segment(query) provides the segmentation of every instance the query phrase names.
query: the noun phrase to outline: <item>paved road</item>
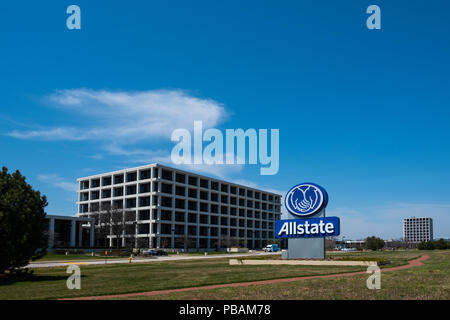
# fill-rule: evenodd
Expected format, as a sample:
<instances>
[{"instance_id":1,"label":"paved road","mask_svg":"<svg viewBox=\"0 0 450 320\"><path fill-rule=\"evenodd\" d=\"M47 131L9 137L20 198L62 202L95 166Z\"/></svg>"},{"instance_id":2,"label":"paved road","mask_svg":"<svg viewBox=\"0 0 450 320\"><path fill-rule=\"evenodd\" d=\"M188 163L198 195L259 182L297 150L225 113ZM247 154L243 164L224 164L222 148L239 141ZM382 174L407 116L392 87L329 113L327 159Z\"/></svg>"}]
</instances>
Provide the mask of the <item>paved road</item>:
<instances>
[{"instance_id":1,"label":"paved road","mask_svg":"<svg viewBox=\"0 0 450 320\"><path fill-rule=\"evenodd\" d=\"M269 255L277 255L282 254L279 252L260 252L256 253L234 254L229 254L197 255L184 255L182 254L178 255L162 256L143 258L136 258L132 260L132 263L146 263L166 261L191 260L196 259L207 259L230 258ZM106 260L100 259L96 259L94 260L83 260L75 261L69 260L65 261L39 262L32 262L25 267L29 268L61 267L65 267L69 265L104 265ZM129 263L128 258L121 258L115 259L107 258L107 264L118 264Z\"/></svg>"}]
</instances>

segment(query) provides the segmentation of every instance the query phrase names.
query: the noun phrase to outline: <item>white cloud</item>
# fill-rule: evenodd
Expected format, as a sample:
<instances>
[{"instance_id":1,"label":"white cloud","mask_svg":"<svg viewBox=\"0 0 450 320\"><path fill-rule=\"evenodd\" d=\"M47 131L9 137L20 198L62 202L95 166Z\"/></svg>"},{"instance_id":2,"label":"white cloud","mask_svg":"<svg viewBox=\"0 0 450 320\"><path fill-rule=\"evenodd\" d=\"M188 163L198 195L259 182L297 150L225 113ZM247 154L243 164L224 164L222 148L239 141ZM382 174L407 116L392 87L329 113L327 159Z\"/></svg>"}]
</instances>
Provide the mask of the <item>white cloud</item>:
<instances>
[{"instance_id":1,"label":"white cloud","mask_svg":"<svg viewBox=\"0 0 450 320\"><path fill-rule=\"evenodd\" d=\"M115 92L103 90L74 89L58 91L50 96L49 100L60 110L71 113L73 121L88 123L83 125L74 125L27 131L13 131L8 134L13 137L23 139L68 140L78 141L83 140L126 142L134 142L152 138L169 138L172 131L177 128L192 128L194 120L201 120L205 128L213 127L219 124L227 116L223 105L213 100L194 97L181 90L158 90L138 92Z\"/></svg>"},{"instance_id":2,"label":"white cloud","mask_svg":"<svg viewBox=\"0 0 450 320\"><path fill-rule=\"evenodd\" d=\"M62 190L71 192L75 192L79 189L77 183L68 182L66 181L58 175L56 174L41 174L37 176L40 181L47 183Z\"/></svg>"},{"instance_id":3,"label":"white cloud","mask_svg":"<svg viewBox=\"0 0 450 320\"><path fill-rule=\"evenodd\" d=\"M195 97L182 90L154 90L135 92L81 89L61 90L49 96L48 100L53 107L70 115L69 125L31 130L14 130L6 135L20 139L29 139L53 141L65 140L72 141L93 141L107 154L122 157L128 162L143 164L158 162L173 165L170 159L170 149L137 148L136 143L147 144L157 141L169 142L172 131L178 128L192 129L195 120L201 120L204 129L218 126L227 116L227 112L222 104L213 100ZM224 178L229 174L238 173L242 170L244 166L234 165L186 165L179 168L211 174ZM100 160L105 159L101 152L97 151L94 155L86 155L90 158Z\"/></svg>"}]
</instances>

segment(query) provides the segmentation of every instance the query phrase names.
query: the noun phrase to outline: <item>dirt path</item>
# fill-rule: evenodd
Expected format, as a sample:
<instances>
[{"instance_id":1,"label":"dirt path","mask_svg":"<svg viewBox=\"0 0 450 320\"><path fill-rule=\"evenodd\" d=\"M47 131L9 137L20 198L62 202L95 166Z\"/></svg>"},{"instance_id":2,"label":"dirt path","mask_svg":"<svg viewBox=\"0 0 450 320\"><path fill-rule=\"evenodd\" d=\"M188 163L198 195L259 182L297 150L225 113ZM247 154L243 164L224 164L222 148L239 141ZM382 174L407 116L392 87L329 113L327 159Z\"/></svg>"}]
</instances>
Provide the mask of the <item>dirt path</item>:
<instances>
[{"instance_id":1,"label":"dirt path","mask_svg":"<svg viewBox=\"0 0 450 320\"><path fill-rule=\"evenodd\" d=\"M66 300L95 300L114 299L118 299L127 297L148 296L161 295L179 292L214 289L232 287L244 287L254 285L260 285L289 282L320 278L326 278L343 277L366 274L365 270L360 272L356 272L336 274L325 275L309 276L289 278L265 280L258 281L212 285L195 287L163 290L134 293L111 295L97 296L73 298ZM414 267L422 266L425 260L429 259L429 255L424 255L419 258L412 260L406 265L381 269L382 272L395 271L407 269Z\"/></svg>"}]
</instances>

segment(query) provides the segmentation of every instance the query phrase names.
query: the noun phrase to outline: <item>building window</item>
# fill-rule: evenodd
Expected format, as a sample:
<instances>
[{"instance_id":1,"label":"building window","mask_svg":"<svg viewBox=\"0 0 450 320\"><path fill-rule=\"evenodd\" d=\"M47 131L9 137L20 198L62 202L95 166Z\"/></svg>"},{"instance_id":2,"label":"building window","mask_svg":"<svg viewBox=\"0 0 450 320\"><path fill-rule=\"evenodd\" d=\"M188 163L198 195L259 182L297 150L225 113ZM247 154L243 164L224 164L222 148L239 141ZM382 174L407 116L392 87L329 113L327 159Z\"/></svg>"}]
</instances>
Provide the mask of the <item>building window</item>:
<instances>
[{"instance_id":1,"label":"building window","mask_svg":"<svg viewBox=\"0 0 450 320\"><path fill-rule=\"evenodd\" d=\"M150 196L146 196L148 197L140 197L139 200L139 206L142 207L150 206Z\"/></svg>"},{"instance_id":2,"label":"building window","mask_svg":"<svg viewBox=\"0 0 450 320\"><path fill-rule=\"evenodd\" d=\"M111 196L111 189L106 189L102 190L102 198L110 198Z\"/></svg>"},{"instance_id":3,"label":"building window","mask_svg":"<svg viewBox=\"0 0 450 320\"><path fill-rule=\"evenodd\" d=\"M123 209L123 200L116 200L114 201L113 202L113 209Z\"/></svg>"},{"instance_id":4,"label":"building window","mask_svg":"<svg viewBox=\"0 0 450 320\"><path fill-rule=\"evenodd\" d=\"M80 193L80 201L88 201L89 199L89 192L82 192L84 193Z\"/></svg>"},{"instance_id":5,"label":"building window","mask_svg":"<svg viewBox=\"0 0 450 320\"><path fill-rule=\"evenodd\" d=\"M123 174L119 174L121 175L115 175L114 178L114 184L120 184L124 182L124 178Z\"/></svg>"},{"instance_id":6,"label":"building window","mask_svg":"<svg viewBox=\"0 0 450 320\"><path fill-rule=\"evenodd\" d=\"M83 181L81 181L80 184L80 188L81 190L88 189L89 189L89 181L87 180Z\"/></svg>"},{"instance_id":7,"label":"building window","mask_svg":"<svg viewBox=\"0 0 450 320\"><path fill-rule=\"evenodd\" d=\"M175 208L181 209L185 209L185 200L181 199L175 199Z\"/></svg>"},{"instance_id":8,"label":"building window","mask_svg":"<svg viewBox=\"0 0 450 320\"><path fill-rule=\"evenodd\" d=\"M136 198L128 198L130 199L126 199L126 208L135 208L136 206Z\"/></svg>"},{"instance_id":9,"label":"building window","mask_svg":"<svg viewBox=\"0 0 450 320\"><path fill-rule=\"evenodd\" d=\"M176 195L181 196L183 196L184 198L185 194L185 187L177 186L175 188Z\"/></svg>"},{"instance_id":10,"label":"building window","mask_svg":"<svg viewBox=\"0 0 450 320\"><path fill-rule=\"evenodd\" d=\"M144 180L152 178L151 177L151 170L149 169L145 170L141 170L140 173L140 180Z\"/></svg>"},{"instance_id":11,"label":"building window","mask_svg":"<svg viewBox=\"0 0 450 320\"><path fill-rule=\"evenodd\" d=\"M170 171L163 169L162 172L162 179L167 180L168 180L172 181L172 177L173 177L172 171Z\"/></svg>"},{"instance_id":12,"label":"building window","mask_svg":"<svg viewBox=\"0 0 450 320\"><path fill-rule=\"evenodd\" d=\"M175 215L175 221L178 222L185 222L185 213L183 212L176 212Z\"/></svg>"},{"instance_id":13,"label":"building window","mask_svg":"<svg viewBox=\"0 0 450 320\"><path fill-rule=\"evenodd\" d=\"M171 184L163 183L161 185L161 192L169 194L172 194L172 186Z\"/></svg>"},{"instance_id":14,"label":"building window","mask_svg":"<svg viewBox=\"0 0 450 320\"><path fill-rule=\"evenodd\" d=\"M200 187L205 188L209 188L209 185L208 180L202 179L200 179Z\"/></svg>"},{"instance_id":15,"label":"building window","mask_svg":"<svg viewBox=\"0 0 450 320\"><path fill-rule=\"evenodd\" d=\"M188 201L188 210L191 210L196 211L197 209L197 202L195 201Z\"/></svg>"},{"instance_id":16,"label":"building window","mask_svg":"<svg viewBox=\"0 0 450 320\"><path fill-rule=\"evenodd\" d=\"M96 200L100 198L100 192L98 191L92 191L91 194L91 200Z\"/></svg>"},{"instance_id":17,"label":"building window","mask_svg":"<svg viewBox=\"0 0 450 320\"><path fill-rule=\"evenodd\" d=\"M139 220L150 220L150 210L140 210L138 216Z\"/></svg>"},{"instance_id":18,"label":"building window","mask_svg":"<svg viewBox=\"0 0 450 320\"><path fill-rule=\"evenodd\" d=\"M172 198L168 197L166 197L162 196L161 199L161 206L166 207L172 207Z\"/></svg>"},{"instance_id":19,"label":"building window","mask_svg":"<svg viewBox=\"0 0 450 320\"><path fill-rule=\"evenodd\" d=\"M126 194L128 195L132 195L136 194L136 189L137 189L136 185L131 185L133 186L127 186L126 189Z\"/></svg>"},{"instance_id":20,"label":"building window","mask_svg":"<svg viewBox=\"0 0 450 320\"><path fill-rule=\"evenodd\" d=\"M99 178L97 179L93 179L91 183L91 188L95 188L100 187L100 180Z\"/></svg>"},{"instance_id":21,"label":"building window","mask_svg":"<svg viewBox=\"0 0 450 320\"><path fill-rule=\"evenodd\" d=\"M112 181L111 177L107 176L109 177L103 177L102 180L102 184L103 186L107 186L111 185L111 181Z\"/></svg>"},{"instance_id":22,"label":"building window","mask_svg":"<svg viewBox=\"0 0 450 320\"><path fill-rule=\"evenodd\" d=\"M203 212L208 212L208 204L206 203L201 202L200 205L200 211Z\"/></svg>"},{"instance_id":23,"label":"building window","mask_svg":"<svg viewBox=\"0 0 450 320\"><path fill-rule=\"evenodd\" d=\"M184 174L176 173L176 182L185 184L186 182L186 176Z\"/></svg>"},{"instance_id":24,"label":"building window","mask_svg":"<svg viewBox=\"0 0 450 320\"><path fill-rule=\"evenodd\" d=\"M137 180L137 172L130 172L132 173L127 173L127 182L132 182Z\"/></svg>"},{"instance_id":25,"label":"building window","mask_svg":"<svg viewBox=\"0 0 450 320\"><path fill-rule=\"evenodd\" d=\"M200 199L205 200L209 200L208 193L207 191L200 191Z\"/></svg>"},{"instance_id":26,"label":"building window","mask_svg":"<svg viewBox=\"0 0 450 320\"><path fill-rule=\"evenodd\" d=\"M193 213L189 213L188 216L188 222L191 223L196 223L197 221L197 215Z\"/></svg>"},{"instance_id":27,"label":"building window","mask_svg":"<svg viewBox=\"0 0 450 320\"><path fill-rule=\"evenodd\" d=\"M197 177L195 177L189 176L188 179L188 184L192 186L197 186Z\"/></svg>"},{"instance_id":28,"label":"building window","mask_svg":"<svg viewBox=\"0 0 450 320\"><path fill-rule=\"evenodd\" d=\"M167 210L161 210L161 220L170 221L172 220L172 212Z\"/></svg>"},{"instance_id":29,"label":"building window","mask_svg":"<svg viewBox=\"0 0 450 320\"><path fill-rule=\"evenodd\" d=\"M198 190L189 188L188 191L188 196L191 198L197 198L197 191Z\"/></svg>"},{"instance_id":30,"label":"building window","mask_svg":"<svg viewBox=\"0 0 450 320\"><path fill-rule=\"evenodd\" d=\"M149 193L151 189L150 182L148 183L139 184L139 193Z\"/></svg>"}]
</instances>

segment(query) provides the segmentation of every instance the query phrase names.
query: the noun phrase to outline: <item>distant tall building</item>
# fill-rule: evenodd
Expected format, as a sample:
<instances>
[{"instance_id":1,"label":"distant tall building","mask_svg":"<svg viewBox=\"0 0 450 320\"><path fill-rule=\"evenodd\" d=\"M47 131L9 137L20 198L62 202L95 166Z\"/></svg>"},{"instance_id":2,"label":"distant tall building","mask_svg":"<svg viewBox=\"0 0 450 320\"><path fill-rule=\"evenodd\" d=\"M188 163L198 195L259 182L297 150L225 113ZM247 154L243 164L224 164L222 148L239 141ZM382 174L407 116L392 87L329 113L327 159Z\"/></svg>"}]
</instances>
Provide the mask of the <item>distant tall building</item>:
<instances>
[{"instance_id":1,"label":"distant tall building","mask_svg":"<svg viewBox=\"0 0 450 320\"><path fill-rule=\"evenodd\" d=\"M403 220L403 237L405 241L410 242L415 242L428 241L433 240L433 222L431 218L422 218L410 217L412 218L407 218Z\"/></svg>"}]
</instances>

